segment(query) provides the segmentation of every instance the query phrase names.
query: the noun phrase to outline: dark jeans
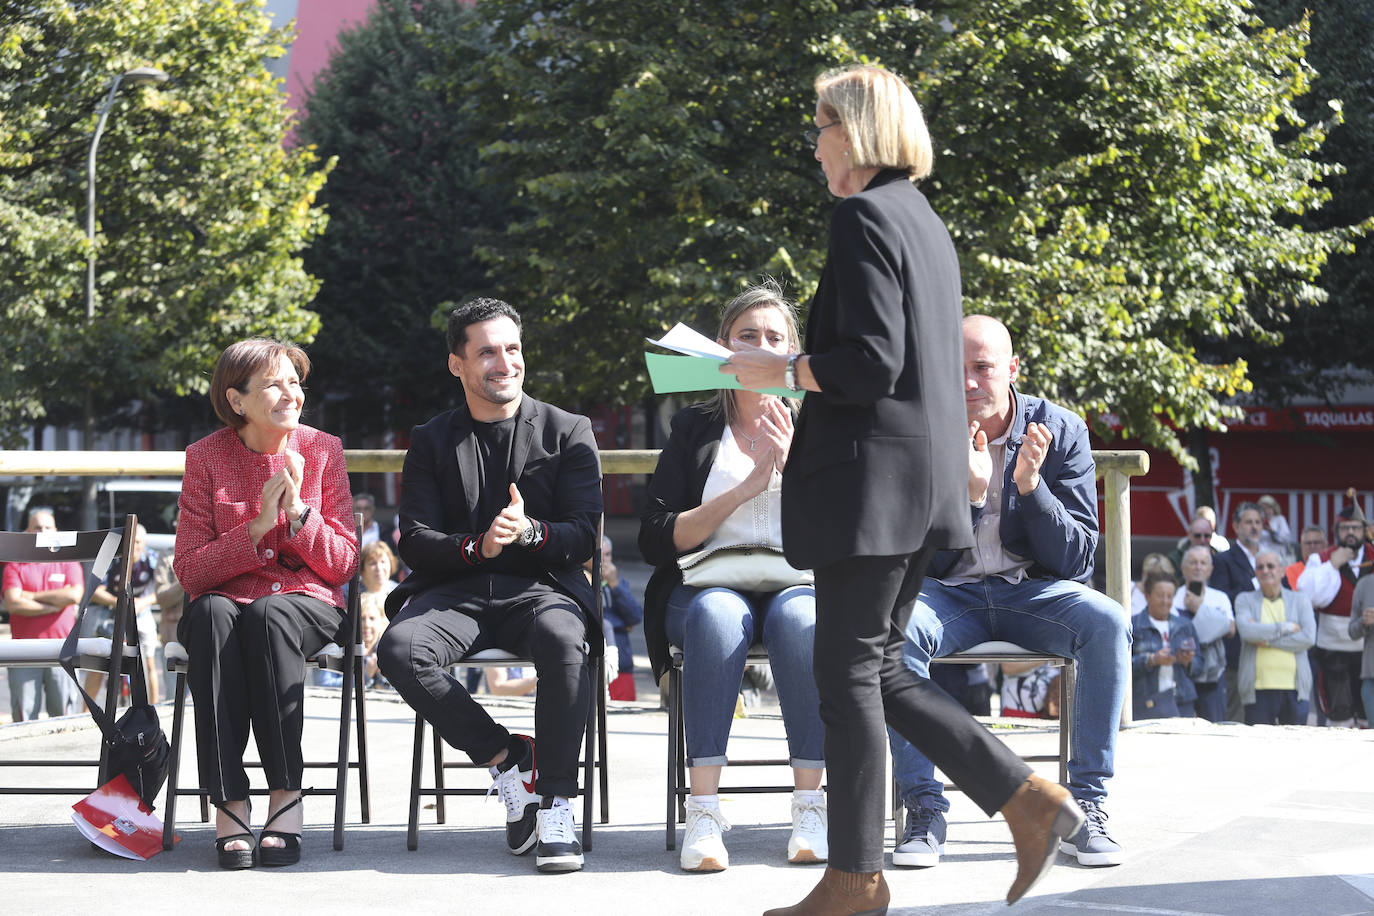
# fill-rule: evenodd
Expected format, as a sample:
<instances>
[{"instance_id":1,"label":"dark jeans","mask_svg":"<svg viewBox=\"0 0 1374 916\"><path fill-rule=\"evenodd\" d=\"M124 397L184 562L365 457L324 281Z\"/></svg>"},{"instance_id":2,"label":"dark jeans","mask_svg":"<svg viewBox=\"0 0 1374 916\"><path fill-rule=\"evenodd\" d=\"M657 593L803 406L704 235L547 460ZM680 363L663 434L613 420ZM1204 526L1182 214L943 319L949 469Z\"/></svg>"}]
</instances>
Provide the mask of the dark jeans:
<instances>
[{"instance_id":1,"label":"dark jeans","mask_svg":"<svg viewBox=\"0 0 1374 916\"><path fill-rule=\"evenodd\" d=\"M1196 715L1212 722L1218 722L1226 720L1226 708L1227 702L1225 681L1223 677L1215 682L1193 682L1197 692L1195 704Z\"/></svg>"},{"instance_id":2,"label":"dark jeans","mask_svg":"<svg viewBox=\"0 0 1374 916\"><path fill-rule=\"evenodd\" d=\"M198 765L201 783L214 803L248 798L249 780L243 762L251 725L269 789L300 789L303 774L302 737L305 660L333 641L342 641L346 620L342 610L305 594L275 594L244 605L219 595L204 594L190 603L178 625L178 638L188 652L187 682L194 702Z\"/></svg>"},{"instance_id":3,"label":"dark jeans","mask_svg":"<svg viewBox=\"0 0 1374 916\"><path fill-rule=\"evenodd\" d=\"M930 551L912 555L852 558L814 570L817 607L814 665L825 729L825 759L828 772L829 866L845 872L871 873L882 869L885 796L885 721L946 773L989 815L1001 809L1030 774L1030 768L940 688L908 668L901 657L911 605L919 591Z\"/></svg>"},{"instance_id":4,"label":"dark jeans","mask_svg":"<svg viewBox=\"0 0 1374 916\"><path fill-rule=\"evenodd\" d=\"M1245 705L1245 720L1248 725L1266 724L1295 725L1306 724L1307 704L1298 702L1296 690L1267 690L1261 689L1255 691L1255 703Z\"/></svg>"},{"instance_id":5,"label":"dark jeans","mask_svg":"<svg viewBox=\"0 0 1374 916\"><path fill-rule=\"evenodd\" d=\"M452 582L411 598L385 631L376 649L379 667L392 686L452 746L466 753L475 764L485 764L507 746L510 736L447 670L467 655L495 647L533 660L539 678L535 702L536 791L545 796L575 797L578 789L577 765L591 694L585 647L586 629L582 610L574 599L537 582L511 577L504 591L495 575L493 588L483 595L471 594Z\"/></svg>"}]
</instances>

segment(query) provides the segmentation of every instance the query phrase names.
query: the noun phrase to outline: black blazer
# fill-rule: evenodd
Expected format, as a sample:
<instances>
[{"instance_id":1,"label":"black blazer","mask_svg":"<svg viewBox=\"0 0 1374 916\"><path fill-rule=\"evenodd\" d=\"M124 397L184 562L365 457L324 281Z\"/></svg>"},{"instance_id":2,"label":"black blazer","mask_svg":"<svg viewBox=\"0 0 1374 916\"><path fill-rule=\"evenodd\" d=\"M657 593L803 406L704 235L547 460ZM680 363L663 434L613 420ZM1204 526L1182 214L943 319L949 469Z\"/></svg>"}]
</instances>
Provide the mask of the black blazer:
<instances>
[{"instance_id":1,"label":"black blazer","mask_svg":"<svg viewBox=\"0 0 1374 916\"><path fill-rule=\"evenodd\" d=\"M673 536L677 515L701 505L705 483L718 452L725 425L724 417L711 417L706 404L694 404L676 412L670 423L670 436L660 455L648 488L648 501L642 513L638 543L642 558L656 568L644 593L644 633L651 666L657 680L667 669L669 661L665 622L668 597L682 579L676 559L683 553L700 548L699 544L686 551L677 551Z\"/></svg>"},{"instance_id":2,"label":"black blazer","mask_svg":"<svg viewBox=\"0 0 1374 916\"><path fill-rule=\"evenodd\" d=\"M602 636L593 589L581 565L600 549L595 540L603 507L598 453L589 420L526 396L522 398L511 448L510 476L520 490L528 517L547 526L544 542L536 551L546 582L576 600L586 610L588 642L599 650ZM438 585L482 572L481 563L464 557L463 542L482 534L491 520L476 518L480 490L473 422L466 406L441 414L413 430L404 464L399 512L400 528L399 553L412 572L386 599L387 616L394 616L407 597Z\"/></svg>"},{"instance_id":3,"label":"black blazer","mask_svg":"<svg viewBox=\"0 0 1374 916\"><path fill-rule=\"evenodd\" d=\"M831 221L827 263L807 319L805 348L811 370L823 390L805 395L784 475L782 513L785 554L797 568L816 568L853 556L892 556L913 553L923 547L964 549L973 545L967 492L968 445L966 411L962 394L961 279L955 250L943 224L903 171L885 170L862 191L837 203Z\"/></svg>"}]
</instances>

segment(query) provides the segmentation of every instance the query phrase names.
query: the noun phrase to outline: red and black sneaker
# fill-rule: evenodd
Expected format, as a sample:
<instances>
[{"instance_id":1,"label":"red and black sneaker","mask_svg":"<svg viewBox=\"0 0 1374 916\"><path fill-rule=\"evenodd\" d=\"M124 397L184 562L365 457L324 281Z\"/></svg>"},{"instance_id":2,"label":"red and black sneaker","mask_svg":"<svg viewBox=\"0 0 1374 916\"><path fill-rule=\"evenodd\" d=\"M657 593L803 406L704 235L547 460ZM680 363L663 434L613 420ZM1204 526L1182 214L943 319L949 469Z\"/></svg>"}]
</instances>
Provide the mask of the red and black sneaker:
<instances>
[{"instance_id":1,"label":"red and black sneaker","mask_svg":"<svg viewBox=\"0 0 1374 916\"><path fill-rule=\"evenodd\" d=\"M498 792L506 808L506 840L509 851L516 856L530 851L536 841L536 823L541 798L535 791L535 782L537 773L534 740L528 736L515 735L526 746L523 758L517 764L495 774L495 781L492 788Z\"/></svg>"}]
</instances>

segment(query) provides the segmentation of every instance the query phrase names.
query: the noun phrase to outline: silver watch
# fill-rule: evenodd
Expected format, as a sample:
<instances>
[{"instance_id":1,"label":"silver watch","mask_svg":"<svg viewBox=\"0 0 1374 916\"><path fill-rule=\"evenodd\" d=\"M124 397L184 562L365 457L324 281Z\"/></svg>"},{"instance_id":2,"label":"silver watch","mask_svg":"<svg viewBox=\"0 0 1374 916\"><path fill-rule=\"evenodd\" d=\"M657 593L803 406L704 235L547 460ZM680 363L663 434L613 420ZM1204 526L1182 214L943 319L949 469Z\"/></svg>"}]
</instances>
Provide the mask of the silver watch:
<instances>
[{"instance_id":1,"label":"silver watch","mask_svg":"<svg viewBox=\"0 0 1374 916\"><path fill-rule=\"evenodd\" d=\"M788 359L785 370L784 379L785 385L790 391L797 392L802 390L797 378L796 369L796 364L801 354L793 354Z\"/></svg>"},{"instance_id":2,"label":"silver watch","mask_svg":"<svg viewBox=\"0 0 1374 916\"><path fill-rule=\"evenodd\" d=\"M536 540L536 529L533 521L527 520L528 526L515 541L516 546L523 547L528 547Z\"/></svg>"}]
</instances>

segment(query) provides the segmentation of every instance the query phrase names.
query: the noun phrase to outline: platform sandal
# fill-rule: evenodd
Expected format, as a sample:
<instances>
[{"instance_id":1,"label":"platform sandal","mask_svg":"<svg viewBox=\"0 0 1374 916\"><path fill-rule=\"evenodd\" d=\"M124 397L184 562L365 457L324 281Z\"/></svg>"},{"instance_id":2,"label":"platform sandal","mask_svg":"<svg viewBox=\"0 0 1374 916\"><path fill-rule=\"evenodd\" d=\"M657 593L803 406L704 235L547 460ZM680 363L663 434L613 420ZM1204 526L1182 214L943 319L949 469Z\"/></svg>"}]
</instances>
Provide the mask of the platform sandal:
<instances>
[{"instance_id":1,"label":"platform sandal","mask_svg":"<svg viewBox=\"0 0 1374 916\"><path fill-rule=\"evenodd\" d=\"M277 867L297 864L301 859L302 837L300 833L286 833L269 829L272 823L284 813L301 804L308 790L302 790L299 796L273 814L265 823L259 839L259 863L266 867ZM269 838L279 838L285 843L282 847L262 845L261 840Z\"/></svg>"},{"instance_id":2,"label":"platform sandal","mask_svg":"<svg viewBox=\"0 0 1374 916\"><path fill-rule=\"evenodd\" d=\"M215 842L219 868L229 870L239 870L252 868L256 864L255 855L258 847L250 827L242 820L225 806L216 804L217 809L229 816L244 831L241 833L217 838ZM230 849L226 848L231 842L243 841L248 844L248 849Z\"/></svg>"}]
</instances>

